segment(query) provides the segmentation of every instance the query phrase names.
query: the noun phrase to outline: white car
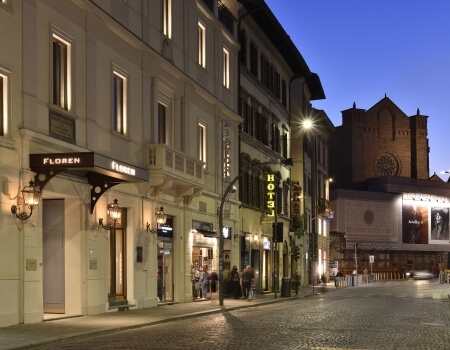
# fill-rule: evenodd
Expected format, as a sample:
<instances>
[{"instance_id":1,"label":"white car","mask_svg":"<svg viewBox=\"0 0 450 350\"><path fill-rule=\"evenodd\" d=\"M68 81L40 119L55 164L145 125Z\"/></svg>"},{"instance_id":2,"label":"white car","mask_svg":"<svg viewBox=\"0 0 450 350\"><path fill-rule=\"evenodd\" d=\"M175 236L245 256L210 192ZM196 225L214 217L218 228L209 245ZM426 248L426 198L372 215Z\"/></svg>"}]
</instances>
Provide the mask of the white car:
<instances>
[{"instance_id":1,"label":"white car","mask_svg":"<svg viewBox=\"0 0 450 350\"><path fill-rule=\"evenodd\" d=\"M415 271L411 272L413 279L417 280L422 279L431 279L436 277L432 274L432 272L425 270L421 271Z\"/></svg>"}]
</instances>

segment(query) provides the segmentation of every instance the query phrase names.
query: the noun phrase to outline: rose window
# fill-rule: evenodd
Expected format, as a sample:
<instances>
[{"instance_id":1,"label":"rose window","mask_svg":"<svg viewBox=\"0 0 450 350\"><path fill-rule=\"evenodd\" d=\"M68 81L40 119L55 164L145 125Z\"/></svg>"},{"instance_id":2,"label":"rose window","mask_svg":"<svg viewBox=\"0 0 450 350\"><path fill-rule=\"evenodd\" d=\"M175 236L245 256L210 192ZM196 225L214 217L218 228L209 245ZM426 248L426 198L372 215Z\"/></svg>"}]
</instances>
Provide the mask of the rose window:
<instances>
[{"instance_id":1,"label":"rose window","mask_svg":"<svg viewBox=\"0 0 450 350\"><path fill-rule=\"evenodd\" d=\"M382 155L377 158L376 162L376 170L378 175L383 176L392 176L396 174L397 172L398 167L396 159L391 155L387 154Z\"/></svg>"}]
</instances>

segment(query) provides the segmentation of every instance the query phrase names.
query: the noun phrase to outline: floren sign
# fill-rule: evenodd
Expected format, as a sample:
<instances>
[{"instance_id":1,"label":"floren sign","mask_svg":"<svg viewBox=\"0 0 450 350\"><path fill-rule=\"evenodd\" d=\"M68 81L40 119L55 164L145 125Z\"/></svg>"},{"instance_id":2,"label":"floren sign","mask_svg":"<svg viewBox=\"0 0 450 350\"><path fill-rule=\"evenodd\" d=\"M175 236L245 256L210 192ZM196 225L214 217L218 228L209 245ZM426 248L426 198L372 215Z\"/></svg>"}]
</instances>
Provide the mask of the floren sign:
<instances>
[{"instance_id":1,"label":"floren sign","mask_svg":"<svg viewBox=\"0 0 450 350\"><path fill-rule=\"evenodd\" d=\"M118 172L129 175L136 176L136 169L132 167L120 164L114 161L112 161L111 164L111 169L117 172Z\"/></svg>"},{"instance_id":2,"label":"floren sign","mask_svg":"<svg viewBox=\"0 0 450 350\"><path fill-rule=\"evenodd\" d=\"M275 189L275 176L272 174L268 174L267 177L267 199L268 197L267 205L269 212L268 216L270 217L274 217L275 215L275 194L276 196Z\"/></svg>"},{"instance_id":3,"label":"floren sign","mask_svg":"<svg viewBox=\"0 0 450 350\"><path fill-rule=\"evenodd\" d=\"M63 171L73 169L86 169L93 173L100 173L110 177L129 181L130 179L142 181L148 181L149 175L148 170L135 166L92 152L79 152L75 153L62 153L30 154L30 168L37 172L59 169Z\"/></svg>"},{"instance_id":4,"label":"floren sign","mask_svg":"<svg viewBox=\"0 0 450 350\"><path fill-rule=\"evenodd\" d=\"M74 164L81 164L81 158L75 157L64 158L66 157L62 158L43 158L43 165L55 165Z\"/></svg>"}]
</instances>

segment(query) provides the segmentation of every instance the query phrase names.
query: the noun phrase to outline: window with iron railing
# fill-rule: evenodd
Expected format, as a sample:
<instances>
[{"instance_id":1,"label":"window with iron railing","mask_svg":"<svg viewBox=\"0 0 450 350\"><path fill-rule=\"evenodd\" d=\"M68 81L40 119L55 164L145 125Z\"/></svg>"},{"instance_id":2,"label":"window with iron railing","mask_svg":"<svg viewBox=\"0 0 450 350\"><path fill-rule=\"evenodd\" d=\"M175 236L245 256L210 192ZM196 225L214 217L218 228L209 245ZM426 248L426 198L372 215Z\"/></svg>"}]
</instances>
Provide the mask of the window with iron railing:
<instances>
[{"instance_id":1,"label":"window with iron railing","mask_svg":"<svg viewBox=\"0 0 450 350\"><path fill-rule=\"evenodd\" d=\"M228 8L219 0L218 3L218 18L225 27L226 28L233 34L234 32L234 24L236 20L235 18Z\"/></svg>"}]
</instances>

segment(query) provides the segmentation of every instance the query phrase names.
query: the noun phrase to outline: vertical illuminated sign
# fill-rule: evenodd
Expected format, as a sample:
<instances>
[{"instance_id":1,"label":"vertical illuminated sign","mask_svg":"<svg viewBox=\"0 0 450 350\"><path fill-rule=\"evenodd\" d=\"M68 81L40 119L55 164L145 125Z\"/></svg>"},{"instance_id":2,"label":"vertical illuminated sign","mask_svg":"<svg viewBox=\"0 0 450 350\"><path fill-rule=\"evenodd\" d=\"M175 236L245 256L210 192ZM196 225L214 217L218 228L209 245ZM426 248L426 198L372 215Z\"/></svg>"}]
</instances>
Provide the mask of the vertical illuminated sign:
<instances>
[{"instance_id":1,"label":"vertical illuminated sign","mask_svg":"<svg viewBox=\"0 0 450 350\"><path fill-rule=\"evenodd\" d=\"M267 207L269 210L269 215L267 216L274 217L275 215L275 194L276 196L275 189L275 178L273 174L268 174L267 177L267 196L268 200L267 203Z\"/></svg>"}]
</instances>

